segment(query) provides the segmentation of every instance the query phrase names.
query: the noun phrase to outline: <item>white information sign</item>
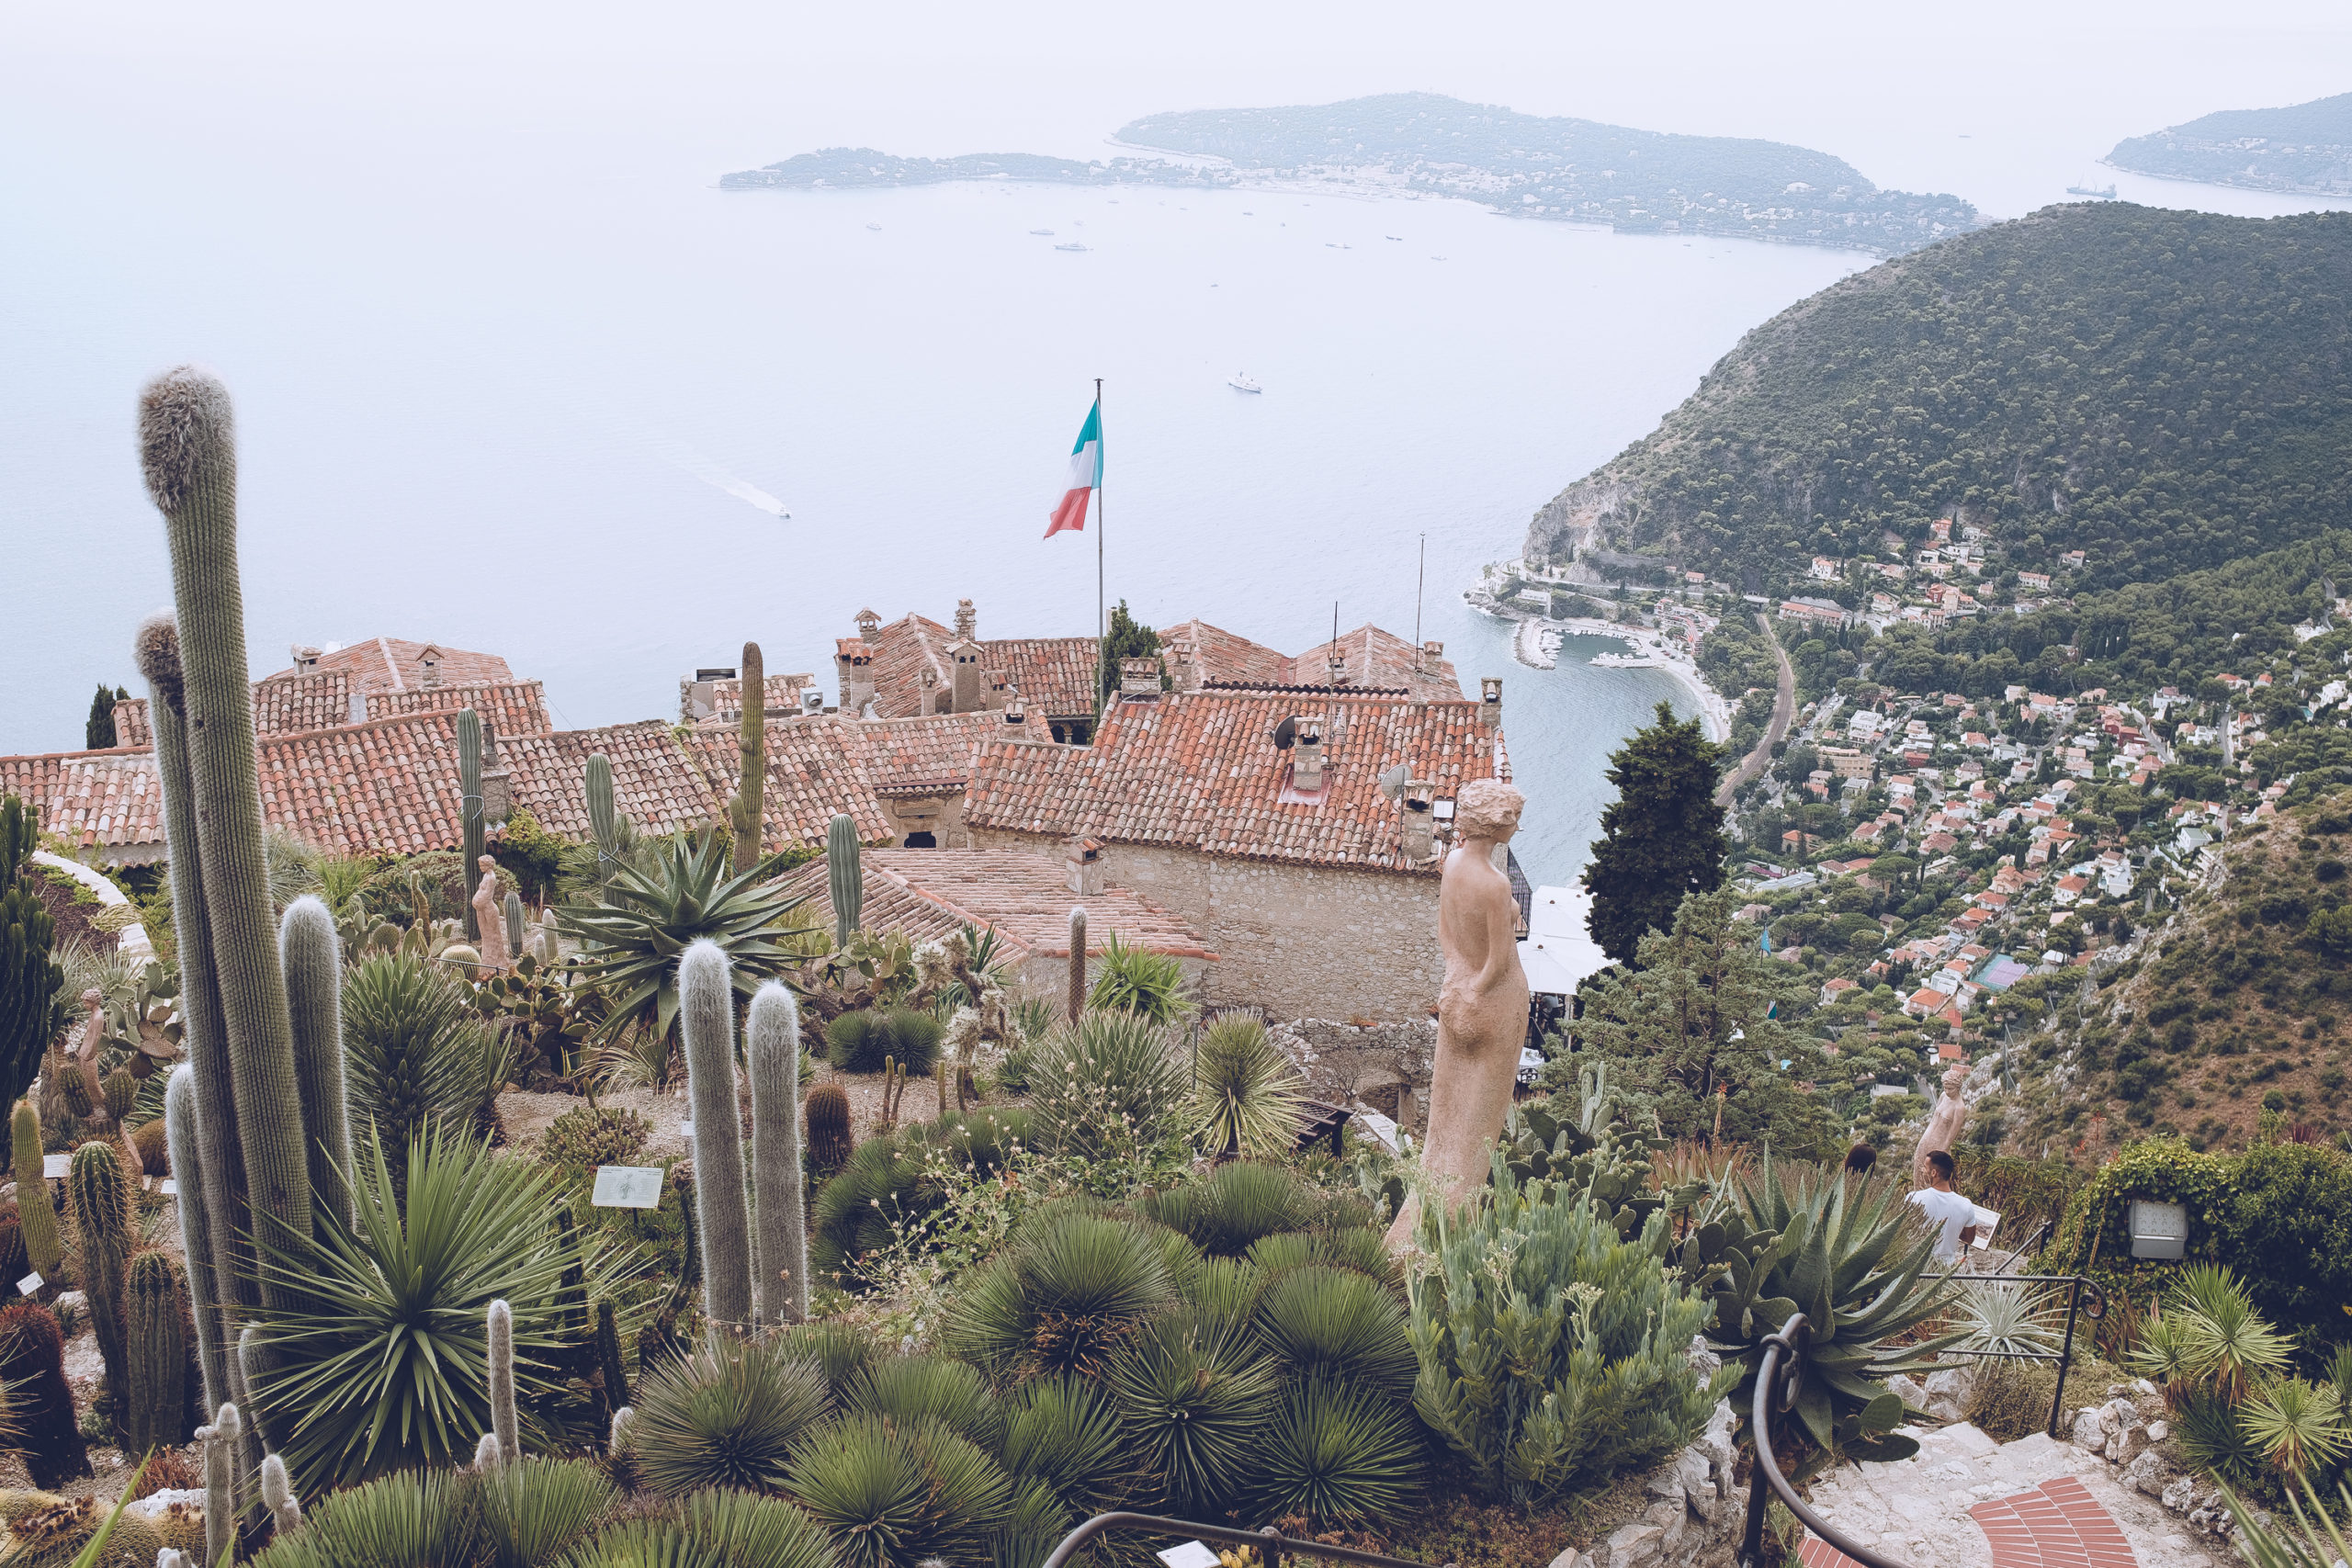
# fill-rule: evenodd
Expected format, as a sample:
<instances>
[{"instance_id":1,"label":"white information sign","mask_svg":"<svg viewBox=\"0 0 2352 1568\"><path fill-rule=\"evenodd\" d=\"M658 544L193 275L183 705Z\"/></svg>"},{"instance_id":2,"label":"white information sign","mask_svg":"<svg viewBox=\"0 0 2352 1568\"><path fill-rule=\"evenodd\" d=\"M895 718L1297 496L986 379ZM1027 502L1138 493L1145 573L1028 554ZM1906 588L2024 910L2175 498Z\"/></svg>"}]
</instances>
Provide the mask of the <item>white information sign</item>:
<instances>
[{"instance_id":1,"label":"white information sign","mask_svg":"<svg viewBox=\"0 0 2352 1568\"><path fill-rule=\"evenodd\" d=\"M71 1153L44 1154L43 1160L43 1176L45 1179L63 1179L70 1176Z\"/></svg>"},{"instance_id":2,"label":"white information sign","mask_svg":"<svg viewBox=\"0 0 2352 1568\"><path fill-rule=\"evenodd\" d=\"M663 1170L660 1168L635 1168L614 1166L598 1166L592 1195L592 1206L649 1209L657 1207L660 1201Z\"/></svg>"},{"instance_id":3,"label":"white information sign","mask_svg":"<svg viewBox=\"0 0 2352 1568\"><path fill-rule=\"evenodd\" d=\"M38 1292L45 1282L42 1276L36 1270L17 1281L17 1288L22 1294L29 1296Z\"/></svg>"},{"instance_id":4,"label":"white information sign","mask_svg":"<svg viewBox=\"0 0 2352 1568\"><path fill-rule=\"evenodd\" d=\"M1172 1548L1158 1551L1154 1554L1170 1568L1218 1568L1219 1559L1216 1552L1201 1542L1188 1541Z\"/></svg>"},{"instance_id":5,"label":"white information sign","mask_svg":"<svg viewBox=\"0 0 2352 1568\"><path fill-rule=\"evenodd\" d=\"M166 1197L177 1197L177 1187L176 1180L173 1179L164 1179L160 1183L159 1190L160 1195Z\"/></svg>"},{"instance_id":6,"label":"white information sign","mask_svg":"<svg viewBox=\"0 0 2352 1568\"><path fill-rule=\"evenodd\" d=\"M1376 1111L1361 1111L1355 1113L1358 1122L1393 1155L1399 1151L1397 1126L1394 1120Z\"/></svg>"},{"instance_id":7,"label":"white information sign","mask_svg":"<svg viewBox=\"0 0 2352 1568\"><path fill-rule=\"evenodd\" d=\"M2002 1217L1999 1213L1978 1206L1974 1210L1973 1222L1976 1233L1972 1245L1973 1249L1986 1249Z\"/></svg>"}]
</instances>

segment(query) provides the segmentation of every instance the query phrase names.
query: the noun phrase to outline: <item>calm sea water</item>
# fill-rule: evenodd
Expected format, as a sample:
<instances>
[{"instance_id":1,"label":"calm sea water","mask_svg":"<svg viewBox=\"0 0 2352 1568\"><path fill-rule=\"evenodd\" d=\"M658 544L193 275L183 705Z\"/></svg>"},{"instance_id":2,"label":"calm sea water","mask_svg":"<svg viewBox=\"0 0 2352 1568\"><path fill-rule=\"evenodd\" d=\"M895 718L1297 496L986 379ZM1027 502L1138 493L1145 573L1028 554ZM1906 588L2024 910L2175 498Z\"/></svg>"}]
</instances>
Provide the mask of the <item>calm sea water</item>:
<instances>
[{"instance_id":1,"label":"calm sea water","mask_svg":"<svg viewBox=\"0 0 2352 1568\"><path fill-rule=\"evenodd\" d=\"M614 158L522 126L410 141L308 140L256 115L172 140L130 118L121 129L33 83L0 123L0 505L10 594L0 626L0 752L73 749L96 681L131 683L130 629L170 593L158 523L141 493L130 441L134 389L158 367L192 358L218 368L239 400L246 607L256 672L283 667L287 646L396 635L500 652L546 688L567 727L671 714L679 675L759 638L771 670L820 670L860 607L950 619L959 595L977 601L983 635L1085 634L1096 622L1094 538L1039 537L1095 378L1104 378L1108 591L1149 623L1197 615L1292 651L1363 620L1444 640L1465 678L1504 674L1507 726L1529 805L1521 857L1539 882L1572 879L1606 795L1604 754L1677 688L1655 672L1514 667L1504 626L1468 614L1458 596L1480 563L1513 553L1535 506L1654 423L1749 326L1863 264L1860 254L1720 241L1641 238L1497 218L1465 203L974 185L867 193L718 193L716 173L756 159L695 147ZM1241 369L1264 385L1256 397L1226 385ZM808 141L759 141L768 158Z\"/></svg>"}]
</instances>

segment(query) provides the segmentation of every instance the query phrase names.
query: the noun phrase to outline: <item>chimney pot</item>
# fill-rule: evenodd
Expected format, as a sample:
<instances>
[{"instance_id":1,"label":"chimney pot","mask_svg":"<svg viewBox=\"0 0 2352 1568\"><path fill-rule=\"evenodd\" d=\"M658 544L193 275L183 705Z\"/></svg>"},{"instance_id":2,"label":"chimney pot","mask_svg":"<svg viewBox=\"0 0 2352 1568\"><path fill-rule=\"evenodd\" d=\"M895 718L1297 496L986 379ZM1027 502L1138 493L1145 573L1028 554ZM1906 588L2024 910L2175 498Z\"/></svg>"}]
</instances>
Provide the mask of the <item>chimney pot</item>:
<instances>
[{"instance_id":1,"label":"chimney pot","mask_svg":"<svg viewBox=\"0 0 2352 1568\"><path fill-rule=\"evenodd\" d=\"M977 639L977 615L974 601L969 598L963 598L958 601L955 622L956 634L958 638L968 641Z\"/></svg>"},{"instance_id":2,"label":"chimney pot","mask_svg":"<svg viewBox=\"0 0 2352 1568\"><path fill-rule=\"evenodd\" d=\"M1082 835L1074 835L1068 841L1066 849L1067 881L1069 890L1085 897L1098 897L1103 893L1106 877L1106 869L1102 859L1101 842Z\"/></svg>"},{"instance_id":3,"label":"chimney pot","mask_svg":"<svg viewBox=\"0 0 2352 1568\"><path fill-rule=\"evenodd\" d=\"M1120 662L1121 690L1122 696L1156 694L1161 690L1159 660L1155 658L1123 659Z\"/></svg>"},{"instance_id":4,"label":"chimney pot","mask_svg":"<svg viewBox=\"0 0 2352 1568\"><path fill-rule=\"evenodd\" d=\"M1425 862L1433 854L1434 808L1430 785L1427 781L1408 780L1402 794L1402 850L1406 860L1414 863Z\"/></svg>"},{"instance_id":5,"label":"chimney pot","mask_svg":"<svg viewBox=\"0 0 2352 1568\"><path fill-rule=\"evenodd\" d=\"M1479 717L1482 724L1490 728L1499 726L1502 708L1502 680L1498 677L1483 677L1481 681L1481 698L1479 707Z\"/></svg>"},{"instance_id":6,"label":"chimney pot","mask_svg":"<svg viewBox=\"0 0 2352 1568\"><path fill-rule=\"evenodd\" d=\"M1324 785L1324 742L1321 718L1317 716L1300 716L1294 720L1295 739L1293 749L1292 779L1294 789L1301 793L1319 792Z\"/></svg>"},{"instance_id":7,"label":"chimney pot","mask_svg":"<svg viewBox=\"0 0 2352 1568\"><path fill-rule=\"evenodd\" d=\"M1172 686L1178 692L1197 692L1202 689L1204 675L1195 645L1189 640L1174 640L1168 646Z\"/></svg>"},{"instance_id":8,"label":"chimney pot","mask_svg":"<svg viewBox=\"0 0 2352 1568\"><path fill-rule=\"evenodd\" d=\"M861 639L868 643L876 641L881 622L878 615L870 608L865 608L857 613L854 619Z\"/></svg>"},{"instance_id":9,"label":"chimney pot","mask_svg":"<svg viewBox=\"0 0 2352 1568\"><path fill-rule=\"evenodd\" d=\"M978 711L984 706L983 672L980 665L981 650L978 643L966 637L949 646L951 686L950 696L952 705L946 711L965 713Z\"/></svg>"}]
</instances>

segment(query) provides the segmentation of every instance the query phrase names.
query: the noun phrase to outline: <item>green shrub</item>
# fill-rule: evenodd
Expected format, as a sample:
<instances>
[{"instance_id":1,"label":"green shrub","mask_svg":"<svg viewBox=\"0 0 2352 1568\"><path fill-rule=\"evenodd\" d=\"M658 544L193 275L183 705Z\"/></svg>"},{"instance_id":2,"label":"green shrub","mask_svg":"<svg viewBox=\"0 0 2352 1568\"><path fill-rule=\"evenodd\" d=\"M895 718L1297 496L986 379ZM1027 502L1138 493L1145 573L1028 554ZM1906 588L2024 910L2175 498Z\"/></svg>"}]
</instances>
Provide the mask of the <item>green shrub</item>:
<instances>
[{"instance_id":1,"label":"green shrub","mask_svg":"<svg viewBox=\"0 0 2352 1568\"><path fill-rule=\"evenodd\" d=\"M652 1124L636 1112L616 1107L582 1107L557 1117L541 1138L537 1152L540 1162L575 1174L591 1171L600 1165L628 1165L637 1157L652 1134Z\"/></svg>"},{"instance_id":2,"label":"green shrub","mask_svg":"<svg viewBox=\"0 0 2352 1568\"><path fill-rule=\"evenodd\" d=\"M910 1241L945 1200L949 1179L957 1172L982 1176L1001 1168L1016 1149L1028 1144L1032 1122L1027 1111L977 1110L968 1113L954 1113L935 1122L913 1124L858 1145L846 1165L820 1190L813 1207L809 1236L811 1277L842 1289L863 1292L871 1286L864 1271L876 1255Z\"/></svg>"},{"instance_id":3,"label":"green shrub","mask_svg":"<svg viewBox=\"0 0 2352 1568\"><path fill-rule=\"evenodd\" d=\"M1403 1305L1381 1283L1361 1273L1317 1264L1290 1269L1274 1280L1258 1301L1253 1327L1256 1337L1292 1379L1324 1379L1371 1391L1401 1404L1411 1397L1419 1368Z\"/></svg>"},{"instance_id":4,"label":"green shrub","mask_svg":"<svg viewBox=\"0 0 2352 1568\"><path fill-rule=\"evenodd\" d=\"M828 1061L838 1070L857 1073L880 1072L888 1060L893 1060L910 1075L919 1077L933 1070L944 1027L930 1013L903 1009L876 1009L842 1013L827 1025Z\"/></svg>"},{"instance_id":5,"label":"green shrub","mask_svg":"<svg viewBox=\"0 0 2352 1568\"><path fill-rule=\"evenodd\" d=\"M1301 1176L1290 1167L1250 1161L1232 1161L1219 1166L1207 1176L1143 1198L1137 1206L1145 1215L1179 1231L1211 1256L1236 1256L1245 1253L1263 1237L1305 1227L1313 1216L1315 1197Z\"/></svg>"},{"instance_id":6,"label":"green shrub","mask_svg":"<svg viewBox=\"0 0 2352 1568\"><path fill-rule=\"evenodd\" d=\"M254 1568L477 1568L479 1541L478 1517L470 1498L473 1477L445 1467L388 1476L337 1493L316 1503L303 1528L279 1536L253 1561Z\"/></svg>"},{"instance_id":7,"label":"green shrub","mask_svg":"<svg viewBox=\"0 0 2352 1568\"><path fill-rule=\"evenodd\" d=\"M715 1337L691 1355L670 1360L644 1378L629 1438L647 1486L661 1495L676 1496L715 1486L773 1492L785 1484L789 1459L827 1412L828 1390L818 1362L784 1349Z\"/></svg>"},{"instance_id":8,"label":"green shrub","mask_svg":"<svg viewBox=\"0 0 2352 1568\"><path fill-rule=\"evenodd\" d=\"M1039 1145L1047 1151L1092 1160L1132 1156L1167 1141L1184 1094L1184 1076L1168 1032L1145 1017L1125 1012L1089 1010L1077 1024L1057 1028L1037 1050L1030 1069L1031 1111Z\"/></svg>"},{"instance_id":9,"label":"green shrub","mask_svg":"<svg viewBox=\"0 0 2352 1568\"><path fill-rule=\"evenodd\" d=\"M1968 1419L1997 1442L2007 1443L2049 1428L2058 1382L2055 1362L2007 1360L1980 1360L1966 1415ZM2060 1418L2067 1420L2072 1410L2106 1402L2108 1388L2124 1378L2121 1371L2094 1358L2075 1360L2069 1368Z\"/></svg>"},{"instance_id":10,"label":"green shrub","mask_svg":"<svg viewBox=\"0 0 2352 1568\"><path fill-rule=\"evenodd\" d=\"M1272 1043L1265 1025L1247 1014L1223 1013L1212 1020L1199 1040L1190 1110L1195 1145L1210 1155L1238 1154L1254 1157L1277 1158L1289 1156L1298 1136L1306 1099L1297 1069Z\"/></svg>"},{"instance_id":11,"label":"green shrub","mask_svg":"<svg viewBox=\"0 0 2352 1568\"><path fill-rule=\"evenodd\" d=\"M1183 1309L1151 1319L1127 1338L1109 1363L1105 1381L1118 1402L1128 1448L1148 1485L1148 1495L1177 1517L1217 1517L1243 1499L1256 1472L1258 1453L1280 1392L1279 1379L1268 1360L1239 1334Z\"/></svg>"},{"instance_id":12,"label":"green shrub","mask_svg":"<svg viewBox=\"0 0 2352 1568\"><path fill-rule=\"evenodd\" d=\"M1690 1341L1713 1316L1713 1303L1697 1288L1668 1274L1668 1223L1659 1213L1634 1239L1623 1239L1580 1192L1554 1182L1518 1183L1498 1155L1490 1201L1454 1223L1433 1206L1424 1212L1419 1237L1435 1268L1411 1282L1410 1337L1420 1367L1413 1402L1426 1423L1453 1449L1482 1495L1522 1506L1583 1495L1685 1444L1702 1427L1729 1375L1709 1382L1694 1373L1686 1356Z\"/></svg>"},{"instance_id":13,"label":"green shrub","mask_svg":"<svg viewBox=\"0 0 2352 1568\"><path fill-rule=\"evenodd\" d=\"M1177 1021L1192 1010L1182 996L1183 976L1181 960L1124 945L1115 931L1111 936L1088 997L1088 1008L1127 1013L1163 1026Z\"/></svg>"},{"instance_id":14,"label":"green shrub","mask_svg":"<svg viewBox=\"0 0 2352 1568\"><path fill-rule=\"evenodd\" d=\"M536 1568L553 1562L593 1529L612 1504L616 1489L594 1462L529 1456L478 1475L471 1488L484 1568Z\"/></svg>"},{"instance_id":15,"label":"green shrub","mask_svg":"<svg viewBox=\"0 0 2352 1568\"><path fill-rule=\"evenodd\" d=\"M831 1542L810 1517L791 1503L731 1490L712 1490L685 1499L678 1524L683 1533L727 1568L834 1568L837 1559Z\"/></svg>"}]
</instances>

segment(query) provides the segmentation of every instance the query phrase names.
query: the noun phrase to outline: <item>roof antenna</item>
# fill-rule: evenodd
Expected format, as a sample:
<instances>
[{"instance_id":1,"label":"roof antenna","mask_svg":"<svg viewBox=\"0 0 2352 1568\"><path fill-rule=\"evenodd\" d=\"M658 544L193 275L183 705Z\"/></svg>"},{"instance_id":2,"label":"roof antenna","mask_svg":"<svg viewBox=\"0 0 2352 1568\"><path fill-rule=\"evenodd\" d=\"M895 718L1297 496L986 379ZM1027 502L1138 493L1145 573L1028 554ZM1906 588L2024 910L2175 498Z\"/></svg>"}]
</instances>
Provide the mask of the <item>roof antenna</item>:
<instances>
[{"instance_id":1,"label":"roof antenna","mask_svg":"<svg viewBox=\"0 0 2352 1568\"><path fill-rule=\"evenodd\" d=\"M1414 647L1414 668L1419 671L1422 655L1422 607L1426 571L1426 532L1419 534L1419 567L1417 578L1416 614Z\"/></svg>"}]
</instances>

